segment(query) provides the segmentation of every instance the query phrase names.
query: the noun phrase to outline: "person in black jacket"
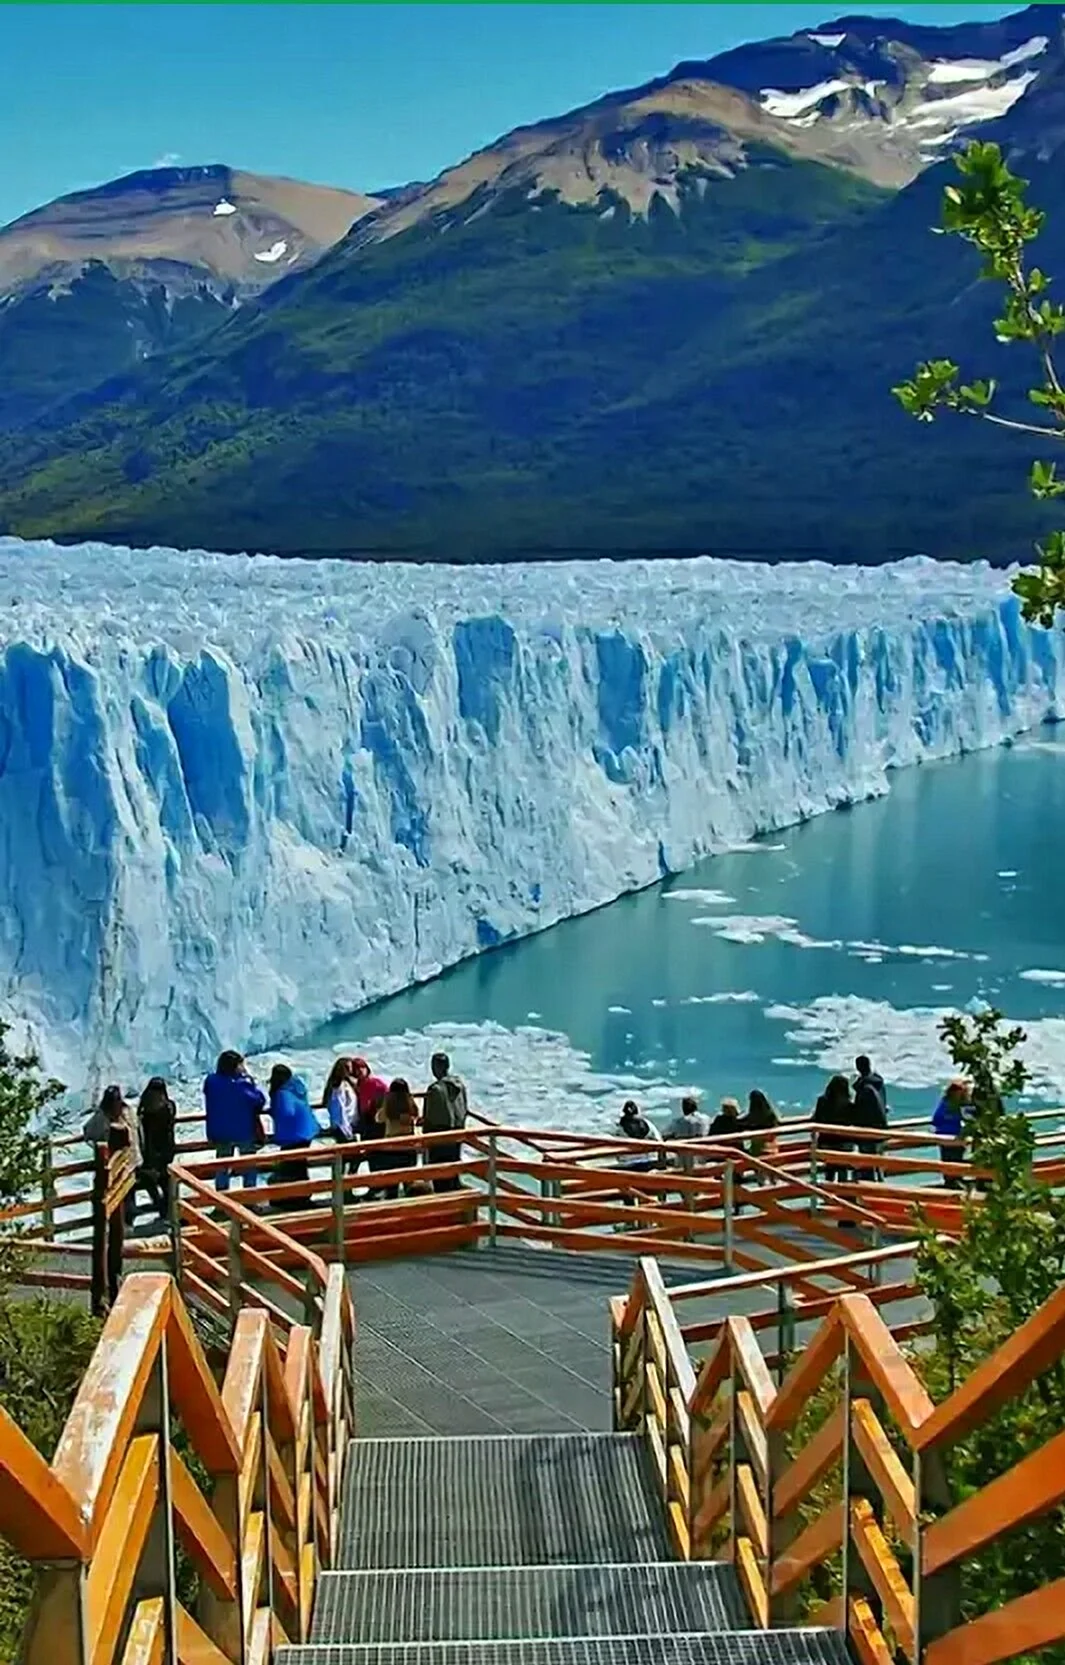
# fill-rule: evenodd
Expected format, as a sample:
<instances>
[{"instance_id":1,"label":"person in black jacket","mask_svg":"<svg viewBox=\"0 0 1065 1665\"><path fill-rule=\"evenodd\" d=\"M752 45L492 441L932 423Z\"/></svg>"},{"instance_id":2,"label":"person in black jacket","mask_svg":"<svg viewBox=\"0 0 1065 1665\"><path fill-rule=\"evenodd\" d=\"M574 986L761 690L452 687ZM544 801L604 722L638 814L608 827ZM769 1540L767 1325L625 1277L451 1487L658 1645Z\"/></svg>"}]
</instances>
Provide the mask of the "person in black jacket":
<instances>
[{"instance_id":1,"label":"person in black jacket","mask_svg":"<svg viewBox=\"0 0 1065 1665\"><path fill-rule=\"evenodd\" d=\"M858 1075L854 1085L853 1115L855 1127L883 1130L887 1128L886 1100L882 1078L873 1072L868 1057L862 1056L856 1060ZM857 1150L866 1155L879 1155L883 1149L883 1141L862 1139L855 1142ZM869 1166L864 1166L856 1171L857 1179L878 1182L883 1180L883 1170Z\"/></svg>"},{"instance_id":2,"label":"person in black jacket","mask_svg":"<svg viewBox=\"0 0 1065 1665\"><path fill-rule=\"evenodd\" d=\"M835 1075L828 1082L824 1091L818 1099L812 1119L818 1125L817 1140L819 1150L831 1156L825 1166L825 1178L828 1183L847 1183L849 1176L848 1168L830 1158L836 1154L854 1149L850 1137L834 1135L825 1130L835 1127L849 1127L854 1125L854 1113L849 1084L845 1076Z\"/></svg>"},{"instance_id":3,"label":"person in black jacket","mask_svg":"<svg viewBox=\"0 0 1065 1665\"><path fill-rule=\"evenodd\" d=\"M141 1162L137 1174L137 1184L147 1190L157 1215L162 1219L169 1217L170 1181L169 1168L175 1157L177 1111L163 1077L152 1077L141 1094L137 1110L141 1149Z\"/></svg>"}]
</instances>

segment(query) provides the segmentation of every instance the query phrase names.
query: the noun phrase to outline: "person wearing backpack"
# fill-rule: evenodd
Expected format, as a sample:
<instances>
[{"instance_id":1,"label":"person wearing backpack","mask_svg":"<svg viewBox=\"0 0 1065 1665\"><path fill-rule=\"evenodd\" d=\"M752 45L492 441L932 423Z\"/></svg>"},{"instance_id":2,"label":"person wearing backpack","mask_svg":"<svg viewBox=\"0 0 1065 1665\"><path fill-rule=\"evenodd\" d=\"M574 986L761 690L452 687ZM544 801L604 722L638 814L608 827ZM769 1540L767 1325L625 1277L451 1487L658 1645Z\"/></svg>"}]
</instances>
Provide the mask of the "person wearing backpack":
<instances>
[{"instance_id":1,"label":"person wearing backpack","mask_svg":"<svg viewBox=\"0 0 1065 1665\"><path fill-rule=\"evenodd\" d=\"M423 1133L461 1132L465 1125L468 1112L467 1092L464 1083L452 1073L449 1056L443 1052L434 1054L431 1060L432 1081L424 1094L422 1124ZM431 1147L424 1153L428 1164L456 1163L462 1161L463 1145L460 1139L453 1143L442 1142ZM460 1189L460 1176L433 1180L434 1192L444 1192Z\"/></svg>"}]
</instances>

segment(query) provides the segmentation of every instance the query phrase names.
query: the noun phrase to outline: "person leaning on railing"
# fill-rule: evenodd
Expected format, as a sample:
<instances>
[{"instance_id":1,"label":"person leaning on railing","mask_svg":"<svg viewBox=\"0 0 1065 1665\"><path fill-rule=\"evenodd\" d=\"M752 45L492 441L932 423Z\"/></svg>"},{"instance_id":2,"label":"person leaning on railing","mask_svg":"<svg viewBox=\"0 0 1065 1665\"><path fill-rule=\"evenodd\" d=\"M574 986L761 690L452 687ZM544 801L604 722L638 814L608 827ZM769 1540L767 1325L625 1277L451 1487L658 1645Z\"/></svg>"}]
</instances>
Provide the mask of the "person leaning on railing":
<instances>
[{"instance_id":1,"label":"person leaning on railing","mask_svg":"<svg viewBox=\"0 0 1065 1665\"><path fill-rule=\"evenodd\" d=\"M970 1087L967 1080L959 1078L949 1083L933 1114L932 1122L933 1130L940 1139L940 1160L945 1163L962 1163L965 1158L964 1127L964 1111L970 1100ZM944 1175L944 1186L955 1190L962 1187L962 1178L956 1175Z\"/></svg>"},{"instance_id":2,"label":"person leaning on railing","mask_svg":"<svg viewBox=\"0 0 1065 1665\"><path fill-rule=\"evenodd\" d=\"M383 1128L385 1141L416 1134L419 1118L418 1108L405 1078L395 1078L391 1083L376 1118ZM415 1147L399 1147L381 1149L376 1154L378 1170L411 1168L417 1165L417 1152ZM383 1187L383 1194L392 1201L399 1197L398 1183Z\"/></svg>"},{"instance_id":3,"label":"person leaning on railing","mask_svg":"<svg viewBox=\"0 0 1065 1665\"><path fill-rule=\"evenodd\" d=\"M662 1135L656 1126L641 1112L637 1103L629 1099L623 1105L618 1126L619 1133L626 1138L647 1143L662 1143ZM629 1173L645 1174L662 1165L662 1157L653 1153L639 1152L629 1156L624 1156L615 1164L619 1170ZM622 1191L622 1200L626 1205L633 1206L636 1200L630 1192Z\"/></svg>"},{"instance_id":4,"label":"person leaning on railing","mask_svg":"<svg viewBox=\"0 0 1065 1665\"><path fill-rule=\"evenodd\" d=\"M461 1133L465 1126L468 1114L468 1102L465 1084L451 1072L450 1059L446 1053L440 1052L433 1055L431 1062L432 1081L423 1097L422 1126L425 1134L453 1131ZM460 1139L453 1143L441 1143L427 1148L425 1159L429 1165L462 1162L463 1145ZM460 1186L459 1175L432 1181L434 1192L456 1191Z\"/></svg>"},{"instance_id":5,"label":"person leaning on railing","mask_svg":"<svg viewBox=\"0 0 1065 1665\"><path fill-rule=\"evenodd\" d=\"M303 1151L310 1146L320 1133L318 1122L310 1105L306 1084L295 1075L287 1064L279 1063L272 1068L269 1084L269 1102L274 1141L283 1152ZM279 1165L278 1183L309 1183L308 1159L304 1156L290 1158Z\"/></svg>"},{"instance_id":6,"label":"person leaning on railing","mask_svg":"<svg viewBox=\"0 0 1065 1665\"><path fill-rule=\"evenodd\" d=\"M93 1231L91 1274L91 1307L94 1315L103 1316L116 1300L121 1275L126 1219L125 1201L121 1201L108 1212L107 1201L112 1179L111 1160L120 1151L129 1151L132 1170L140 1166L141 1154L136 1125L120 1087L112 1084L105 1089L98 1108L83 1126L83 1137L94 1146Z\"/></svg>"},{"instance_id":7,"label":"person leaning on railing","mask_svg":"<svg viewBox=\"0 0 1065 1665\"><path fill-rule=\"evenodd\" d=\"M137 1171L137 1186L147 1190L158 1217L163 1220L169 1215L170 1181L169 1169L175 1158L177 1108L162 1077L152 1077L141 1094L137 1112L141 1149L141 1161ZM135 1214L136 1187L131 1192L131 1214Z\"/></svg>"},{"instance_id":8,"label":"person leaning on railing","mask_svg":"<svg viewBox=\"0 0 1065 1665\"><path fill-rule=\"evenodd\" d=\"M203 1088L205 1104L206 1134L218 1158L251 1155L265 1144L261 1116L266 1106L266 1097L247 1070L243 1057L236 1051L226 1050L219 1056L215 1071L206 1077ZM218 1190L228 1190L232 1173L225 1169L218 1172L214 1182ZM244 1188L254 1187L259 1179L256 1169L245 1169L242 1175Z\"/></svg>"}]
</instances>

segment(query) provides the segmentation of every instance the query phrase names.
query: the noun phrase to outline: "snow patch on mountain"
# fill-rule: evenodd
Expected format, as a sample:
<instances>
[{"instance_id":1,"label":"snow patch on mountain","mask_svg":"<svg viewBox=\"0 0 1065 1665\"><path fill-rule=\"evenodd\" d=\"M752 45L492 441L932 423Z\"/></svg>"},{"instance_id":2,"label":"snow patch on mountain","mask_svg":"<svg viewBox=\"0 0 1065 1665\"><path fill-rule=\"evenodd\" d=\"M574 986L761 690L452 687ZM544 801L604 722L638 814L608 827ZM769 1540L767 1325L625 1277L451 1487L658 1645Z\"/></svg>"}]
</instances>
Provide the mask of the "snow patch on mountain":
<instances>
[{"instance_id":1,"label":"snow patch on mountain","mask_svg":"<svg viewBox=\"0 0 1065 1665\"><path fill-rule=\"evenodd\" d=\"M835 79L821 82L809 88L789 93L778 89L763 89L760 94L762 105L768 114L782 119L794 119L834 94L849 90L851 84L847 80Z\"/></svg>"},{"instance_id":2,"label":"snow patch on mountain","mask_svg":"<svg viewBox=\"0 0 1065 1665\"><path fill-rule=\"evenodd\" d=\"M1065 659L1062 636L1026 627L1002 572L917 560L875 569L698 560L469 567L388 566L0 542L0 1011L28 1023L49 1067L78 1086L152 1069L187 1076L226 1044L262 1051L481 950L596 906L770 828L885 790L890 768L995 743L1059 714Z\"/></svg>"},{"instance_id":3,"label":"snow patch on mountain","mask_svg":"<svg viewBox=\"0 0 1065 1665\"><path fill-rule=\"evenodd\" d=\"M286 252L288 247L287 241L278 239L268 250L254 253L254 260L266 264L275 263L281 259Z\"/></svg>"}]
</instances>

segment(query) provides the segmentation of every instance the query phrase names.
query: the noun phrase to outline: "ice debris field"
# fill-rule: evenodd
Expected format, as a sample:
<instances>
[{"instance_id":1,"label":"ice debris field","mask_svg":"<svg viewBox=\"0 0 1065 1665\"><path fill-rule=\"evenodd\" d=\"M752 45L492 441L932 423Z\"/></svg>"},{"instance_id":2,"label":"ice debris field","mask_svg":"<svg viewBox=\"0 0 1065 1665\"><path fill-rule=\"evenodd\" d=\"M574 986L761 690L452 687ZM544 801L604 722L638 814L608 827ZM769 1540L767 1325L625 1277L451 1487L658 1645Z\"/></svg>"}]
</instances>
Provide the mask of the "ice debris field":
<instances>
[{"instance_id":1,"label":"ice debris field","mask_svg":"<svg viewBox=\"0 0 1065 1665\"><path fill-rule=\"evenodd\" d=\"M1025 627L1004 573L916 560L876 569L749 565L708 560L439 568L30 544L0 541L0 969L4 1012L29 1025L49 1067L72 1085L154 1068L184 1076L226 1044L261 1052L476 952L600 904L757 833L885 789L888 768L996 743L1059 713L1062 638Z\"/></svg>"}]
</instances>

